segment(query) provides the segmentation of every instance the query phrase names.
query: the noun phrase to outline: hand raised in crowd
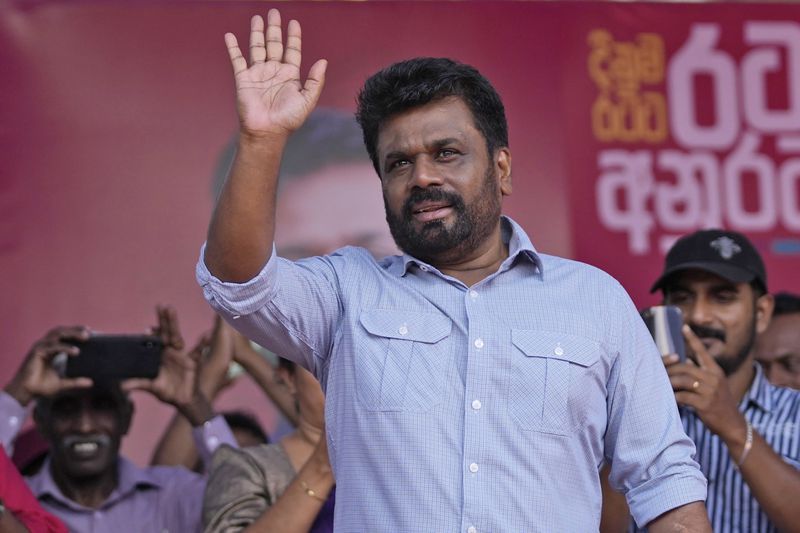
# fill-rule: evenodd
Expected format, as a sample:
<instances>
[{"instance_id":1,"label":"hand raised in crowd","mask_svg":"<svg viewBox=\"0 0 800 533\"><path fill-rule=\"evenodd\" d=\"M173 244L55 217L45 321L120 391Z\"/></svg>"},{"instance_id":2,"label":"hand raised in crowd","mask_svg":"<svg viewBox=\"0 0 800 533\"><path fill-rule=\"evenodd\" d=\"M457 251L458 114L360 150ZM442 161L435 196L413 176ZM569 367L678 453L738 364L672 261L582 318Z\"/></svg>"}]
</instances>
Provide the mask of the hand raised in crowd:
<instances>
[{"instance_id":1,"label":"hand raised in crowd","mask_svg":"<svg viewBox=\"0 0 800 533\"><path fill-rule=\"evenodd\" d=\"M689 347L697 360L678 364L676 354L665 356L664 360L675 395L677 404L693 408L704 424L714 433L722 437L744 435L746 423L729 388L724 371L709 353L702 342L688 326L684 324L683 332Z\"/></svg>"},{"instance_id":2,"label":"hand raised in crowd","mask_svg":"<svg viewBox=\"0 0 800 533\"><path fill-rule=\"evenodd\" d=\"M219 315L215 315L213 329L202 336L198 343L201 356L201 366L199 376L199 386L202 393L210 400L214 399L221 391L232 384L234 380L229 375L229 369L234 357L234 348L233 329L223 321Z\"/></svg>"},{"instance_id":3,"label":"hand raised in crowd","mask_svg":"<svg viewBox=\"0 0 800 533\"><path fill-rule=\"evenodd\" d=\"M263 18L257 15L252 17L249 44L249 66L241 51L236 38L232 33L225 33L225 39L234 72L238 110L242 132L256 136L271 135L286 135L297 129L305 120L318 101L323 86L327 64L326 60L319 60L312 65L305 82L301 83L300 73L302 41L300 24L294 19L288 23L285 46L283 42L280 13L276 8L268 11L266 33Z\"/></svg>"},{"instance_id":4,"label":"hand raised in crowd","mask_svg":"<svg viewBox=\"0 0 800 533\"><path fill-rule=\"evenodd\" d=\"M198 425L210 418L213 413L208 400L199 390L198 381L202 343L187 352L178 324L177 314L174 308L158 306L157 311L158 324L153 333L160 337L164 345L160 369L158 375L153 379L133 378L122 381L121 386L125 391L140 390L148 391L161 401L173 405L194 425Z\"/></svg>"},{"instance_id":5,"label":"hand raised in crowd","mask_svg":"<svg viewBox=\"0 0 800 533\"><path fill-rule=\"evenodd\" d=\"M53 362L54 358L59 354L63 353L70 357L78 354L79 349L68 341L86 341L90 335L89 330L81 325L70 327L58 327L51 330L41 339L34 343L16 374L4 390L24 406L36 397L49 397L71 388L87 388L92 386L92 380L86 377L68 378L61 376Z\"/></svg>"}]
</instances>

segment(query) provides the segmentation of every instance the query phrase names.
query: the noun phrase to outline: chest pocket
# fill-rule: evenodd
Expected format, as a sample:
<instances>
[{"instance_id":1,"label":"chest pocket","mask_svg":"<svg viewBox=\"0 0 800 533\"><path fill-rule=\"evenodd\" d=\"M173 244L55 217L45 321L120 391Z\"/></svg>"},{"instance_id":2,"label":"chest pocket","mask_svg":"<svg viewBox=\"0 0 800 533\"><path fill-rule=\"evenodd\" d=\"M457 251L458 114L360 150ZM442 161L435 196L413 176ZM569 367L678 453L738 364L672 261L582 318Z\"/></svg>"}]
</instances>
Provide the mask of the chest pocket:
<instances>
[{"instance_id":1,"label":"chest pocket","mask_svg":"<svg viewBox=\"0 0 800 533\"><path fill-rule=\"evenodd\" d=\"M445 365L451 358L451 342L449 338L452 326L452 320L442 314L375 309L362 312L360 322L366 333L354 358L357 395L362 406L369 410L423 412L440 403Z\"/></svg>"},{"instance_id":2,"label":"chest pocket","mask_svg":"<svg viewBox=\"0 0 800 533\"><path fill-rule=\"evenodd\" d=\"M563 435L568 435L575 431L585 419L591 396L583 389L591 383L591 368L601 356L599 344L588 339L560 333L531 330L512 330L512 342L514 346L511 355L511 365L512 369L509 387L508 404L509 413L523 429Z\"/></svg>"}]
</instances>

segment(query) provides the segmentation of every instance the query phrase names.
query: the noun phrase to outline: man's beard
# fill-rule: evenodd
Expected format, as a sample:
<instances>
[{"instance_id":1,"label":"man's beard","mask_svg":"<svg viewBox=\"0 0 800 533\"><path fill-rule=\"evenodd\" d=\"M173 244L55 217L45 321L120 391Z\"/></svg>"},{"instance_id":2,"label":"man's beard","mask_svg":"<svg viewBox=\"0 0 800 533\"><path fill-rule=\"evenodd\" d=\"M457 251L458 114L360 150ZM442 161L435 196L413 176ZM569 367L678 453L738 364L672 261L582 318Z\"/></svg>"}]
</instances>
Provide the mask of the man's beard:
<instances>
[{"instance_id":1,"label":"man's beard","mask_svg":"<svg viewBox=\"0 0 800 533\"><path fill-rule=\"evenodd\" d=\"M726 376L729 376L737 371L747 359L753 347L756 337L756 318L754 309L753 316L749 330L749 336L739 352L731 356L722 354L714 359L722 369ZM701 339L705 337L715 338L723 342L726 342L726 334L724 331L699 325L690 325L691 330Z\"/></svg>"},{"instance_id":2,"label":"man's beard","mask_svg":"<svg viewBox=\"0 0 800 533\"><path fill-rule=\"evenodd\" d=\"M387 222L392 236L398 247L406 253L416 258L429 263L436 259L456 260L474 250L487 239L496 226L501 213L498 188L492 167L486 172L482 189L476 198L470 205L466 205L462 197L456 193L445 191L438 187L415 188L405 202L399 215L391 211L384 196ZM427 222L418 231L414 225L412 205L423 201L445 202L452 208L455 220L449 228L442 219Z\"/></svg>"}]
</instances>

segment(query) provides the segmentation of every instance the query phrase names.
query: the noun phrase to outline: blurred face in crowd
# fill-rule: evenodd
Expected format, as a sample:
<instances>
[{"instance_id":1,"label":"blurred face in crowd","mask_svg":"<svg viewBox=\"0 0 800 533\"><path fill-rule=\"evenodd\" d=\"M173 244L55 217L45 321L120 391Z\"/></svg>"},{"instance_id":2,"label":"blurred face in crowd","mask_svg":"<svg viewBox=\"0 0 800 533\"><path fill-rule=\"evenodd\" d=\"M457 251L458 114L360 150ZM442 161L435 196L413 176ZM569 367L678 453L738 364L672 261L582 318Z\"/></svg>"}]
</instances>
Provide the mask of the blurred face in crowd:
<instances>
[{"instance_id":1,"label":"blurred face in crowd","mask_svg":"<svg viewBox=\"0 0 800 533\"><path fill-rule=\"evenodd\" d=\"M711 273L699 270L687 270L675 275L665 287L665 303L678 306L683 312L684 320L701 340L709 353L723 369L726 375L731 375L739 369L751 354L757 333L765 330L771 313L771 299L767 296L758 297L750 283L733 283Z\"/></svg>"},{"instance_id":2,"label":"blurred face in crowd","mask_svg":"<svg viewBox=\"0 0 800 533\"><path fill-rule=\"evenodd\" d=\"M800 313L789 313L773 317L766 331L758 336L756 343L755 354L756 359L761 363L770 382L776 385L793 388L800 390Z\"/></svg>"},{"instance_id":3,"label":"blurred face in crowd","mask_svg":"<svg viewBox=\"0 0 800 533\"><path fill-rule=\"evenodd\" d=\"M423 260L457 260L476 250L499 225L502 195L510 193L510 181L504 173L508 155L506 150L497 150L503 166L488 154L485 139L476 126L471 111L459 97L447 97L404 112L390 118L381 127L378 139L378 151L387 220L393 236L399 247L408 253Z\"/></svg>"},{"instance_id":4,"label":"blurred face in crowd","mask_svg":"<svg viewBox=\"0 0 800 533\"><path fill-rule=\"evenodd\" d=\"M93 388L88 390L70 391L58 395L37 417L39 428L50 444L54 477L64 476L73 480L87 480L100 477L115 472L122 437L127 433L131 421L132 406L122 392Z\"/></svg>"},{"instance_id":5,"label":"blurred face in crowd","mask_svg":"<svg viewBox=\"0 0 800 533\"><path fill-rule=\"evenodd\" d=\"M277 213L275 244L281 256L291 259L327 254L345 245L365 246L377 259L397 252L384 220L384 214L382 209L380 184L369 161L361 162L339 163L326 166L305 176L293 177L281 185Z\"/></svg>"}]
</instances>

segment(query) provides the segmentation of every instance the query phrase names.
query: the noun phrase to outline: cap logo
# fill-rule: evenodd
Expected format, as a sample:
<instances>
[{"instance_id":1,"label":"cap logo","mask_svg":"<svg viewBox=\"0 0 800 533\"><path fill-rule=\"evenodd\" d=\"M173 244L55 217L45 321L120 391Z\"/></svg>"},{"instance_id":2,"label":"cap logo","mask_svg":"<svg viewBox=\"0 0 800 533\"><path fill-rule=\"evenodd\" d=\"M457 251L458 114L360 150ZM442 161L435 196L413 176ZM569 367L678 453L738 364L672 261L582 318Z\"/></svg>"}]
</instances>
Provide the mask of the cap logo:
<instances>
[{"instance_id":1,"label":"cap logo","mask_svg":"<svg viewBox=\"0 0 800 533\"><path fill-rule=\"evenodd\" d=\"M726 260L730 260L735 255L742 251L741 247L732 239L726 236L724 236L716 239L710 243L710 246L717 251L722 258Z\"/></svg>"}]
</instances>

